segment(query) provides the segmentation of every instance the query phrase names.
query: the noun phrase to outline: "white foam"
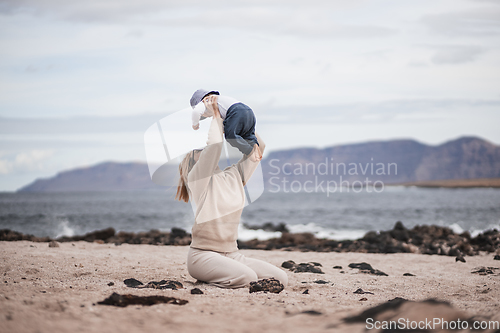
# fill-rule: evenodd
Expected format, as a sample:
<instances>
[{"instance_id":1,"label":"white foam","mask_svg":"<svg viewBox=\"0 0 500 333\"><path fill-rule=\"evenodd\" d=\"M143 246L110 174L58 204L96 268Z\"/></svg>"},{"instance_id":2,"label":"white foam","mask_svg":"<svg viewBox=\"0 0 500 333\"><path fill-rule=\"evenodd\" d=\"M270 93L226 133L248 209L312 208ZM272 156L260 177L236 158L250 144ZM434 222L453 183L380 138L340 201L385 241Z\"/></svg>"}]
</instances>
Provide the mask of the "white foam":
<instances>
[{"instance_id":1,"label":"white foam","mask_svg":"<svg viewBox=\"0 0 500 333\"><path fill-rule=\"evenodd\" d=\"M60 238L58 237L66 236L70 237L75 235L75 231L69 226L69 221L67 220L63 220L58 226L58 233L56 237L54 238Z\"/></svg>"},{"instance_id":2,"label":"white foam","mask_svg":"<svg viewBox=\"0 0 500 333\"><path fill-rule=\"evenodd\" d=\"M472 238L476 237L477 235L486 231L496 229L496 230L500 230L500 222L499 220L499 224L493 225L495 224L491 224L486 228L482 230L476 229L471 230L470 233Z\"/></svg>"},{"instance_id":3,"label":"white foam","mask_svg":"<svg viewBox=\"0 0 500 333\"><path fill-rule=\"evenodd\" d=\"M362 237L366 234L367 230L362 230L356 229L348 230L328 229L311 222L307 224L287 225L287 227L292 233L305 232L309 232L315 235L316 238L324 239L339 240L352 240L357 239Z\"/></svg>"},{"instance_id":4,"label":"white foam","mask_svg":"<svg viewBox=\"0 0 500 333\"><path fill-rule=\"evenodd\" d=\"M343 229L343 230L327 228L312 223L289 225L286 226L291 233L299 233L308 232L313 234L317 239L327 239L339 241L346 240L356 240L362 238L369 230L353 229ZM283 234L280 232L276 232L266 231L261 229L255 230L248 229L241 225L240 223L238 232L239 234L238 240L245 241L256 239L261 240L267 240L273 238L279 238ZM437 225L449 227L454 233L459 234L463 233L465 231L458 222L447 226L443 220L438 221ZM488 230L496 229L500 231L500 223L497 225L491 225L487 228L483 230L470 230L471 237L475 237L479 234Z\"/></svg>"},{"instance_id":5,"label":"white foam","mask_svg":"<svg viewBox=\"0 0 500 333\"><path fill-rule=\"evenodd\" d=\"M459 234L463 233L464 231L464 230L458 223L454 223L448 226L454 233Z\"/></svg>"},{"instance_id":6,"label":"white foam","mask_svg":"<svg viewBox=\"0 0 500 333\"><path fill-rule=\"evenodd\" d=\"M363 237L367 231L365 230L342 230L328 229L311 222L312 223L304 224L287 225L287 227L291 233L301 233L305 232L312 233L315 237L320 239L343 240L354 240ZM282 233L277 231L276 232L261 230L263 229L254 230L248 229L240 224L238 233L239 233L238 239L242 241L246 241L254 239L263 240L267 240L273 238L277 238L281 237Z\"/></svg>"},{"instance_id":7,"label":"white foam","mask_svg":"<svg viewBox=\"0 0 500 333\"><path fill-rule=\"evenodd\" d=\"M266 240L273 238L280 238L282 234L281 232L275 231L277 232L266 231L261 229L255 230L245 228L242 224L239 224L238 231L238 240L243 241L247 241L255 239L257 239L261 241Z\"/></svg>"}]
</instances>

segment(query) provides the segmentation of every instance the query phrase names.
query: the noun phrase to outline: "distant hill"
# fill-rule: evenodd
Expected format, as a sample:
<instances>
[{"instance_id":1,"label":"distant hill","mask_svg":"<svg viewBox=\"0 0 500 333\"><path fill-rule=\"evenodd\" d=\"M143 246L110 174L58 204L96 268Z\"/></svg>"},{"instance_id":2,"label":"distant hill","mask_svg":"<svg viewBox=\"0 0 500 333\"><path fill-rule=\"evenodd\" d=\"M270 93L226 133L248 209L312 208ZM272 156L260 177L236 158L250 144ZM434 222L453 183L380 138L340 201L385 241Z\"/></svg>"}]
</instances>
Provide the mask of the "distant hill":
<instances>
[{"instance_id":1,"label":"distant hill","mask_svg":"<svg viewBox=\"0 0 500 333\"><path fill-rule=\"evenodd\" d=\"M347 181L351 184L356 181L364 182L367 178L372 182L379 181L389 184L410 183L439 180L493 178L500 178L500 147L478 137L463 137L437 146L429 146L413 140L401 140L379 141L334 146L322 149L310 148L301 148L271 152L262 162L263 173L267 190L276 189L285 181L290 182L297 181L295 185L324 180ZM39 179L19 190L36 192L57 191L85 191L161 189L162 187L153 184L150 178L147 163L125 163L105 162L94 166L61 172L54 177L46 179Z\"/></svg>"},{"instance_id":2,"label":"distant hill","mask_svg":"<svg viewBox=\"0 0 500 333\"><path fill-rule=\"evenodd\" d=\"M283 177L285 173L292 173L288 178L304 181L312 179L316 176L321 179L350 180L348 181L363 180L368 177L372 180L380 180L388 184L436 180L459 179L492 178L500 178L500 147L480 138L474 137L463 137L434 147L411 140L376 141L364 143L334 146L322 149L308 148L294 149L270 153L264 165L264 173L268 175L278 172L278 166ZM312 176L313 164L317 167L316 174ZM327 174L325 174L325 163L327 168ZM317 169L322 162L322 167ZM305 167L309 162L309 168Z\"/></svg>"},{"instance_id":3,"label":"distant hill","mask_svg":"<svg viewBox=\"0 0 500 333\"><path fill-rule=\"evenodd\" d=\"M82 191L98 191L121 190L144 190L149 189L162 188L151 181L147 164L143 163L128 163L104 162L94 166L79 168L61 172L54 177L43 179L37 179L32 183L18 190L22 192Z\"/></svg>"}]
</instances>

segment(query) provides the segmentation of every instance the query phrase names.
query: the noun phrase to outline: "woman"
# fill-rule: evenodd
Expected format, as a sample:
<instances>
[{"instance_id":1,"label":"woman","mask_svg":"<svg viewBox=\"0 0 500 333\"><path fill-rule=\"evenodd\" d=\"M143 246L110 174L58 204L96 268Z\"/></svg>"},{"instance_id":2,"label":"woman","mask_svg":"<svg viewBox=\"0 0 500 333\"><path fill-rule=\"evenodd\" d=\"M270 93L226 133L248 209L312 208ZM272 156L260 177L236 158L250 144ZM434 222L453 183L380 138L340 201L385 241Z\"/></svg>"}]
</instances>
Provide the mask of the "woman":
<instances>
[{"instance_id":1,"label":"woman","mask_svg":"<svg viewBox=\"0 0 500 333\"><path fill-rule=\"evenodd\" d=\"M187 264L189 273L192 277L204 282L224 288L237 288L248 286L250 282L266 278L276 278L286 287L288 280L287 274L279 268L261 260L246 257L237 250L238 227L245 201L244 185L254 172L258 165L259 160L253 161L247 154L235 164L222 170L218 167L218 163L222 149L223 139L223 122L217 106L217 95L209 95L202 101L214 114L210 127L206 147L188 153L179 166L180 178L176 198L188 202L190 198L195 206L195 223L192 229L192 240L188 253ZM261 138L256 134L260 147L260 152L264 151L265 145Z\"/></svg>"}]
</instances>

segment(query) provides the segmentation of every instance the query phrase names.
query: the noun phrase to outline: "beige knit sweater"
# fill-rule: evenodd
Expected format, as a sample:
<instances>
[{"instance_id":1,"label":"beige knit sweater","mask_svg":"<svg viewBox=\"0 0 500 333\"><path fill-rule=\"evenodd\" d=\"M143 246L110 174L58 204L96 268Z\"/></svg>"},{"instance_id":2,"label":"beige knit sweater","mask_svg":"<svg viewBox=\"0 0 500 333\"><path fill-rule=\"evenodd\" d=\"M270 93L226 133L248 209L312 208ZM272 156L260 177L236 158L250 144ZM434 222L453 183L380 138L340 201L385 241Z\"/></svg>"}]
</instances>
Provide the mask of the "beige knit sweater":
<instances>
[{"instance_id":1,"label":"beige knit sweater","mask_svg":"<svg viewBox=\"0 0 500 333\"><path fill-rule=\"evenodd\" d=\"M223 141L223 119L213 117L208 134L207 146L203 149L198 160L188 175L188 188L191 201L195 204L195 223L192 229L192 236L191 247L221 252L232 252L237 250L238 227L245 201L243 182L251 177L260 162L253 162L244 155L237 163L221 170L218 165L219 159L221 154ZM261 138L256 134L261 151L264 151L265 145Z\"/></svg>"}]
</instances>

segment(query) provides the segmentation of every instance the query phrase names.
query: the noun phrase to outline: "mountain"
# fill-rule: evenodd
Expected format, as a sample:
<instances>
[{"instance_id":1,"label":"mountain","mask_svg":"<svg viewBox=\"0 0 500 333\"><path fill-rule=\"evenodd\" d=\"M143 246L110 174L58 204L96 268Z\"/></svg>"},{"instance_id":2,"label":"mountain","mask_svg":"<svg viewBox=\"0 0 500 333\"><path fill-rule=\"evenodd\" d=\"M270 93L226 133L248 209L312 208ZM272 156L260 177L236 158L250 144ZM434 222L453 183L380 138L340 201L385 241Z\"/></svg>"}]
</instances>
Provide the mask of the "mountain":
<instances>
[{"instance_id":1,"label":"mountain","mask_svg":"<svg viewBox=\"0 0 500 333\"><path fill-rule=\"evenodd\" d=\"M270 153L264 166L264 174L269 175L279 172L281 177L289 176L290 180L295 179L301 181L310 180L314 178L322 179L347 180L351 182L364 180L368 178L373 181L379 180L388 183L400 183L435 180L458 179L493 178L500 177L500 147L478 137L464 137L436 146L426 145L413 140L401 140L381 141L335 146L322 149L308 148L295 149Z\"/></svg>"},{"instance_id":2,"label":"mountain","mask_svg":"<svg viewBox=\"0 0 500 333\"><path fill-rule=\"evenodd\" d=\"M478 137L464 137L436 146L430 146L411 140L374 141L363 143L333 146L322 149L312 148L301 148L271 152L262 162L262 167L266 189L284 190L282 184L295 182L295 187L304 185L313 186L322 181L334 181L345 186L357 186L361 183L372 184L379 182L391 184L426 181L460 179L500 178L500 147ZM147 163L125 163L105 162L94 166L61 172L54 177L46 179L39 179L19 190L36 192L57 191L83 191L159 189L163 188L153 184L150 178ZM174 165L172 172L177 172Z\"/></svg>"},{"instance_id":3,"label":"mountain","mask_svg":"<svg viewBox=\"0 0 500 333\"><path fill-rule=\"evenodd\" d=\"M38 192L69 191L96 191L119 190L140 190L162 188L152 183L147 164L135 162L128 163L104 162L94 166L79 168L61 172L52 178L42 179L37 179L32 183L18 190L21 192Z\"/></svg>"}]
</instances>

